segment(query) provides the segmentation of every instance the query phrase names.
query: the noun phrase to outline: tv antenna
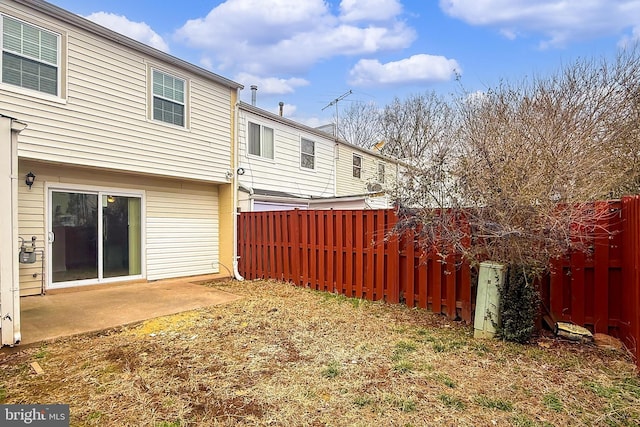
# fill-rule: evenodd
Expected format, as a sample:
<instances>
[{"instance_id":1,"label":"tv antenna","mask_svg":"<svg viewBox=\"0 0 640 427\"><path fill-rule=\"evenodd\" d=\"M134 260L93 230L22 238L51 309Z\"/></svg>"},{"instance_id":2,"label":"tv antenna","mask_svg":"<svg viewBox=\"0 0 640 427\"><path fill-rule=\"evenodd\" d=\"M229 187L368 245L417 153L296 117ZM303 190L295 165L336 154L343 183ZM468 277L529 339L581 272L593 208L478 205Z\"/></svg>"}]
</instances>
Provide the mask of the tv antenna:
<instances>
[{"instance_id":1,"label":"tv antenna","mask_svg":"<svg viewBox=\"0 0 640 427\"><path fill-rule=\"evenodd\" d=\"M334 105L335 105L336 109L335 115L336 115L335 133L334 137L338 138L338 102L342 100L351 94L352 94L352 90L348 91L332 101L324 107L323 106L322 111Z\"/></svg>"}]
</instances>

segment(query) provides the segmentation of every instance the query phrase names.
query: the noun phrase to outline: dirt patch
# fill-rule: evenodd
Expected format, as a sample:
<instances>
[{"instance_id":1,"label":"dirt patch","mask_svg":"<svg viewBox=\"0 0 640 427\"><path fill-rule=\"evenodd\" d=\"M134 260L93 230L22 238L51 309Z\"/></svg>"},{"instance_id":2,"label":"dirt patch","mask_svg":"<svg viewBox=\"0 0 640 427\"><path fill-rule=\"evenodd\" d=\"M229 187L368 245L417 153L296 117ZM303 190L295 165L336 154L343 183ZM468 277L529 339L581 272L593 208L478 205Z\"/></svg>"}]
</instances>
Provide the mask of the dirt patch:
<instances>
[{"instance_id":1,"label":"dirt patch","mask_svg":"<svg viewBox=\"0 0 640 427\"><path fill-rule=\"evenodd\" d=\"M529 345L517 345L494 340L474 340L471 327L422 310L357 300L269 281L217 282L211 285L244 297L230 304L158 318L132 327L68 339L6 355L0 361L0 403L70 403L72 425L356 425L454 425L458 426L637 425L640 417L640 384L634 363L627 354L541 337ZM37 376L29 365L36 360L45 372Z\"/></svg>"}]
</instances>

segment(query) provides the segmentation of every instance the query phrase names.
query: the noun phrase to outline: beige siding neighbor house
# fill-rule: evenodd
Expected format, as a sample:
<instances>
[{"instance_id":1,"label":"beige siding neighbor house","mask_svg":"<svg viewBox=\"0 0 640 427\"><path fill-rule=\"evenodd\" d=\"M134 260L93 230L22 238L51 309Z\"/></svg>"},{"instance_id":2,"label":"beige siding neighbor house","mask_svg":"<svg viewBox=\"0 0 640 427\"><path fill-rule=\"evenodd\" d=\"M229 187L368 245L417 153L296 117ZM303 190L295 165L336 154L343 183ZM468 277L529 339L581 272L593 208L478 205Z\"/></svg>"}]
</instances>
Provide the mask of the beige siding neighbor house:
<instances>
[{"instance_id":1,"label":"beige siding neighbor house","mask_svg":"<svg viewBox=\"0 0 640 427\"><path fill-rule=\"evenodd\" d=\"M230 275L234 258L234 138L236 102L241 85L137 42L43 1L0 0L0 20L2 53L0 74L0 158L11 159L1 163L0 195L14 201L0 210L0 237L9 236L8 255L0 255L0 309L5 315L16 297L37 294L50 289L124 281L147 280L206 274ZM3 344L11 344L8 329L17 327L2 321ZM20 265L13 261L20 252Z\"/></svg>"},{"instance_id":2,"label":"beige siding neighbor house","mask_svg":"<svg viewBox=\"0 0 640 427\"><path fill-rule=\"evenodd\" d=\"M403 166L399 161L382 155L373 151L342 142L337 144L336 169L336 195L340 197L355 195L366 195L364 202L366 207L371 209L388 208L392 206L392 202L389 192L393 190L399 179Z\"/></svg>"},{"instance_id":3,"label":"beige siding neighbor house","mask_svg":"<svg viewBox=\"0 0 640 427\"><path fill-rule=\"evenodd\" d=\"M238 133L239 170L239 208L243 211L256 211L302 209L380 209L392 207L392 201L387 191L393 188L397 180L399 162L369 150L357 147L335 137L321 128L313 128L246 103L241 102L239 106ZM356 155L359 160L358 177L352 163Z\"/></svg>"},{"instance_id":4,"label":"beige siding neighbor house","mask_svg":"<svg viewBox=\"0 0 640 427\"><path fill-rule=\"evenodd\" d=\"M312 199L333 197L335 193L334 182L334 139L328 134L248 104L241 102L239 108L238 131L238 143L240 174L239 208L244 211L308 209Z\"/></svg>"}]
</instances>

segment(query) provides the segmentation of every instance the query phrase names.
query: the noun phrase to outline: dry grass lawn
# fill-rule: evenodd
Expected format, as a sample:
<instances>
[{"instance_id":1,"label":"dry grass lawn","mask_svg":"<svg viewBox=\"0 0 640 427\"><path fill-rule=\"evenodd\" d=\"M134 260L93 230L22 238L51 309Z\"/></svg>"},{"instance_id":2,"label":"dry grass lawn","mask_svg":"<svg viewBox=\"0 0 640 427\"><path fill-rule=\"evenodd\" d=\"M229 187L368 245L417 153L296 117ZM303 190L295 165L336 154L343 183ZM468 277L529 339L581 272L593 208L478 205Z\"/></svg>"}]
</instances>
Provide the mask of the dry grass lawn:
<instances>
[{"instance_id":1,"label":"dry grass lawn","mask_svg":"<svg viewBox=\"0 0 640 427\"><path fill-rule=\"evenodd\" d=\"M578 426L640 426L640 380L629 355L543 337L526 346L491 340L474 340L471 326L451 322L425 311L357 300L267 281L229 282L209 284L244 297L233 303L161 318L97 335L74 337L0 356L0 403L70 403L71 425L144 426L223 425L332 426ZM30 366L35 361L45 370L38 376Z\"/></svg>"}]
</instances>

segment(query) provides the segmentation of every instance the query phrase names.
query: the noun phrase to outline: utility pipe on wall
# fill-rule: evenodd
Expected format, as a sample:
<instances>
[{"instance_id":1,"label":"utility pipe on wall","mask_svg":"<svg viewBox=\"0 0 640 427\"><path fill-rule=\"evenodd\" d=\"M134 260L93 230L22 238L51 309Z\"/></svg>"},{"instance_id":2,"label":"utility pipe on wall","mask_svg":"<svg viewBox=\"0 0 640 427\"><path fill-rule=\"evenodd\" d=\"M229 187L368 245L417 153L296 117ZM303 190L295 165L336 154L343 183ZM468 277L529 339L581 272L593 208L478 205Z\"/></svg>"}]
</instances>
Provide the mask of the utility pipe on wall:
<instances>
[{"instance_id":1,"label":"utility pipe on wall","mask_svg":"<svg viewBox=\"0 0 640 427\"><path fill-rule=\"evenodd\" d=\"M18 160L18 133L25 129L27 125L9 117L0 115L0 152L5 153L0 156L0 171L4 171L0 177L0 199L7 201L0 210L0 263L0 308L1 344L13 346L21 341L20 314L20 291L18 254L19 250L18 227L18 185L19 181Z\"/></svg>"},{"instance_id":2,"label":"utility pipe on wall","mask_svg":"<svg viewBox=\"0 0 640 427\"><path fill-rule=\"evenodd\" d=\"M239 123L239 105L240 89L237 89L236 103L234 111L236 128L234 134L233 142L234 146L234 158L233 163L234 167L233 172L233 197L232 195L233 204L232 208L233 220L233 275L236 280L243 281L244 279L238 270L238 229L237 231L238 217L239 213L237 212L239 184L238 170L239 166Z\"/></svg>"}]
</instances>

